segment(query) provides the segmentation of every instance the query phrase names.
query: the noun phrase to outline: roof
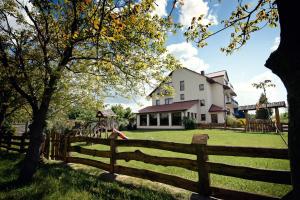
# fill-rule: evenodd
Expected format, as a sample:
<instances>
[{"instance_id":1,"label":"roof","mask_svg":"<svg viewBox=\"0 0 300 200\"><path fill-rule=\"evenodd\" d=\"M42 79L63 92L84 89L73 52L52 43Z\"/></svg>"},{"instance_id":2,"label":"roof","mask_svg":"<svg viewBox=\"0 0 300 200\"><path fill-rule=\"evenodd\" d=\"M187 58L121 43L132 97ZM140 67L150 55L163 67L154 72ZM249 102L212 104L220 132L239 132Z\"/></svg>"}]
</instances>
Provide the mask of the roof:
<instances>
[{"instance_id":1,"label":"roof","mask_svg":"<svg viewBox=\"0 0 300 200\"><path fill-rule=\"evenodd\" d=\"M266 105L264 104L259 105L255 104L256 105L250 105L240 106L239 105L238 110L243 110L241 111L248 110L256 110L260 108L266 108ZM267 104L267 108L271 108L286 107L285 101L281 101L279 102L275 102L269 103Z\"/></svg>"},{"instance_id":2,"label":"roof","mask_svg":"<svg viewBox=\"0 0 300 200\"><path fill-rule=\"evenodd\" d=\"M175 111L179 111L186 110L190 108L194 105L200 102L198 101L200 100L193 100L189 101L175 102L171 104L170 104L159 105L151 106L146 107L140 110L139 109L139 113L149 113L158 112Z\"/></svg>"},{"instance_id":3,"label":"roof","mask_svg":"<svg viewBox=\"0 0 300 200\"><path fill-rule=\"evenodd\" d=\"M206 74L207 77L212 78L222 76L226 76L229 81L228 75L226 70L221 70L223 71L219 71Z\"/></svg>"},{"instance_id":4,"label":"roof","mask_svg":"<svg viewBox=\"0 0 300 200\"><path fill-rule=\"evenodd\" d=\"M199 75L205 77L208 83L209 82L211 84L215 83L218 84L223 85L224 89L231 89L230 87L220 83L212 79L212 78L217 76L219 75L214 76L214 74L223 74L222 77L225 74L227 76L228 80L229 80L226 70L215 72L207 74L204 74L204 75L195 71L191 70L187 68L184 67L180 69L184 69ZM153 89L151 93L148 96L152 97L151 96L156 90L156 89L160 87L163 82L164 84L164 81L162 81L157 87ZM168 76L167 77L172 75L175 70L171 72L170 72ZM237 95L233 92L234 94L232 95L236 95L235 96Z\"/></svg>"},{"instance_id":5,"label":"roof","mask_svg":"<svg viewBox=\"0 0 300 200\"><path fill-rule=\"evenodd\" d=\"M214 104L212 104L208 112L224 112L227 110L223 108Z\"/></svg>"},{"instance_id":6,"label":"roof","mask_svg":"<svg viewBox=\"0 0 300 200\"><path fill-rule=\"evenodd\" d=\"M110 109L107 110L98 111L97 113L97 117L112 117L117 115Z\"/></svg>"}]
</instances>

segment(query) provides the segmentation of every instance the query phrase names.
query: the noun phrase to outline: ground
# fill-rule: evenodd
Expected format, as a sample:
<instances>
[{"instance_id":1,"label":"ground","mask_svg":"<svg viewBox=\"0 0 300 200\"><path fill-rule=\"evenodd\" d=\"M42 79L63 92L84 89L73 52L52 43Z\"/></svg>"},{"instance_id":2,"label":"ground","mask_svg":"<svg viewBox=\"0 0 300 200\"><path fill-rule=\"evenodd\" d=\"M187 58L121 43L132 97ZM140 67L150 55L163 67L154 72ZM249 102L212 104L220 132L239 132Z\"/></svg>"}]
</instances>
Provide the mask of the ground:
<instances>
[{"instance_id":1,"label":"ground","mask_svg":"<svg viewBox=\"0 0 300 200\"><path fill-rule=\"evenodd\" d=\"M39 169L36 179L30 186L23 187L15 189L0 190L0 199L37 199L37 197L43 197L43 199L144 199L188 199L191 195L189 192L176 188L154 183L140 179L130 178L126 176L121 176L113 177L118 181L112 182L107 182L107 176L103 171L81 165L76 165L72 164L67 166L57 163L51 162ZM168 141L184 143L191 143L193 134L209 134L208 145L220 145L286 148L285 144L279 136L275 134L246 133L218 130L190 130L188 131L140 131L124 132L129 138ZM217 175L211 175L211 184L215 186L237 190L253 192L275 196L282 196L288 192L291 188L290 186L252 181ZM275 159L249 158L218 156L209 156L210 161L260 168L289 170L289 165L288 161ZM169 167L157 166L134 161L127 162L118 160L118 164L132 167L141 168L173 175L180 176L192 180L197 180L197 173L176 167ZM0 185L15 178L17 174L17 168L16 163L21 159L16 155L4 156L2 151L0 161ZM181 157L195 159L193 156L165 151L139 148L145 153L153 155ZM90 145L82 144L85 148L100 149L109 149L102 145ZM80 156L103 161L108 162L107 159L85 156L74 153L73 156ZM122 147L117 151L132 151L137 148L130 148ZM284 135L284 139L287 140L287 135Z\"/></svg>"}]
</instances>

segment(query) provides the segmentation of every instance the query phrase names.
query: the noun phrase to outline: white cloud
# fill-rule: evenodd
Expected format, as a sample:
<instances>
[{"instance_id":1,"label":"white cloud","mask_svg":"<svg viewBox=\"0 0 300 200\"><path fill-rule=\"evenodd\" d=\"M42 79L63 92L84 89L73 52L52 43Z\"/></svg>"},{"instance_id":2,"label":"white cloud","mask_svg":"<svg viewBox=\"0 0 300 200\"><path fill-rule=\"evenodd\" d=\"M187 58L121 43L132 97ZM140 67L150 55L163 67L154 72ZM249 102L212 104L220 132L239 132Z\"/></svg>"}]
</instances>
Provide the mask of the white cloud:
<instances>
[{"instance_id":1,"label":"white cloud","mask_svg":"<svg viewBox=\"0 0 300 200\"><path fill-rule=\"evenodd\" d=\"M167 5L167 0L156 0L155 3L155 8L152 12L151 14L154 15L158 15L160 17L167 16L167 13L166 9Z\"/></svg>"},{"instance_id":2,"label":"white cloud","mask_svg":"<svg viewBox=\"0 0 300 200\"><path fill-rule=\"evenodd\" d=\"M216 25L217 23L218 25L217 19L218 18L214 15L212 13L209 9L208 3L203 1L204 0L184 0L184 3L180 8L179 22L185 26L189 26L191 23L193 17L197 17L201 15L204 15L204 19L202 23L205 24L206 24L209 22L211 22Z\"/></svg>"},{"instance_id":3,"label":"white cloud","mask_svg":"<svg viewBox=\"0 0 300 200\"><path fill-rule=\"evenodd\" d=\"M194 71L200 72L201 70L205 70L209 68L209 65L203 61L203 60L198 57L198 53L197 48L193 47L190 43L185 42L181 42L183 43L172 44L168 46L167 47L168 52L175 56L181 63L184 67L188 68Z\"/></svg>"},{"instance_id":4,"label":"white cloud","mask_svg":"<svg viewBox=\"0 0 300 200\"><path fill-rule=\"evenodd\" d=\"M271 51L275 51L278 47L280 42L280 37L276 37L274 41L273 45L270 49Z\"/></svg>"},{"instance_id":5,"label":"white cloud","mask_svg":"<svg viewBox=\"0 0 300 200\"><path fill-rule=\"evenodd\" d=\"M271 80L276 86L277 87L273 87L267 88L267 95L269 102L282 101L286 101L287 103L287 93L285 88L283 84L279 78L269 70L266 71L251 78L247 80L242 81L233 83L234 88L237 94L237 100L239 103L239 105L241 105L256 104L260 96L263 91L261 89L257 89L252 86L252 83L257 83L261 81L267 80Z\"/></svg>"}]
</instances>

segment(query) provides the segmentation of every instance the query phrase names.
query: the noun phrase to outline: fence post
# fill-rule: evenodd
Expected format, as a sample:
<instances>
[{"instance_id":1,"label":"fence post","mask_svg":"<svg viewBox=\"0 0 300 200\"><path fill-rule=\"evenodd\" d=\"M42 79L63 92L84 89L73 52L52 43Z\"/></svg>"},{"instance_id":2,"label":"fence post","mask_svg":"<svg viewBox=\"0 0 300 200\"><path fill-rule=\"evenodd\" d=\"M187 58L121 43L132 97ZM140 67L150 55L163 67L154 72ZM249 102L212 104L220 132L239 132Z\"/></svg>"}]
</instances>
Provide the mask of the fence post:
<instances>
[{"instance_id":1,"label":"fence post","mask_svg":"<svg viewBox=\"0 0 300 200\"><path fill-rule=\"evenodd\" d=\"M54 160L54 155L55 157L54 153L55 141L55 134L52 130L51 135L51 159Z\"/></svg>"},{"instance_id":2,"label":"fence post","mask_svg":"<svg viewBox=\"0 0 300 200\"><path fill-rule=\"evenodd\" d=\"M25 134L23 134L20 139L20 153L24 153L25 151Z\"/></svg>"},{"instance_id":3,"label":"fence post","mask_svg":"<svg viewBox=\"0 0 300 200\"><path fill-rule=\"evenodd\" d=\"M199 181L198 179L199 187L199 194L207 197L208 196L211 194L210 187L210 179L209 175L206 161L208 160L208 156L206 152L206 147L208 138L209 138L207 134L195 134L197 135L193 135L192 142L192 144L194 144L196 149L198 170L198 175Z\"/></svg>"},{"instance_id":4,"label":"fence post","mask_svg":"<svg viewBox=\"0 0 300 200\"><path fill-rule=\"evenodd\" d=\"M7 152L8 154L11 147L12 138L12 134L8 134L7 137Z\"/></svg>"},{"instance_id":5,"label":"fence post","mask_svg":"<svg viewBox=\"0 0 300 200\"><path fill-rule=\"evenodd\" d=\"M50 132L47 132L46 135L45 145L44 148L45 148L44 153L44 157L48 159L49 159L50 149Z\"/></svg>"},{"instance_id":6,"label":"fence post","mask_svg":"<svg viewBox=\"0 0 300 200\"><path fill-rule=\"evenodd\" d=\"M117 139L118 135L116 132L111 132L113 133L109 136L110 144L110 150L111 154L110 159L110 173L114 174L115 172L116 156L117 149L116 146L115 140Z\"/></svg>"},{"instance_id":7,"label":"fence post","mask_svg":"<svg viewBox=\"0 0 300 200\"><path fill-rule=\"evenodd\" d=\"M68 153L69 145L69 135L65 135L64 139L64 143L63 158L64 162L68 163L67 162Z\"/></svg>"}]
</instances>

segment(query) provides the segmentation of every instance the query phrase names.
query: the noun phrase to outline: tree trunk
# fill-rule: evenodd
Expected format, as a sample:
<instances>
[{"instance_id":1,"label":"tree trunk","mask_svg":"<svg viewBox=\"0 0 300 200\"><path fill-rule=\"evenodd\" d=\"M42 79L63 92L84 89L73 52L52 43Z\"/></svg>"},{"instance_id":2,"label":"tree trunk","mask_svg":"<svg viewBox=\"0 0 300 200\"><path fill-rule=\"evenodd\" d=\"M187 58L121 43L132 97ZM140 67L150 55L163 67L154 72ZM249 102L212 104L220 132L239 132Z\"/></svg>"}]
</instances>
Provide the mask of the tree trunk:
<instances>
[{"instance_id":1,"label":"tree trunk","mask_svg":"<svg viewBox=\"0 0 300 200\"><path fill-rule=\"evenodd\" d=\"M289 121L288 144L290 161L292 185L293 187L292 198L296 200L300 198L300 86L299 82L300 78L300 51L299 47L300 41L300 32L297 26L298 22L298 12L300 1L295 1L277 0L276 3L278 8L280 27L281 32L280 35L280 43L278 49L271 54L265 65L266 67L270 69L281 78L287 90L288 95L289 117Z\"/></svg>"},{"instance_id":2,"label":"tree trunk","mask_svg":"<svg viewBox=\"0 0 300 200\"><path fill-rule=\"evenodd\" d=\"M21 169L18 181L23 184L31 181L33 176L37 169L40 157L40 148L43 141L43 133L46 126L46 119L48 107L47 109L43 108L38 110L33 113L33 120L30 126L29 136L30 138L30 143Z\"/></svg>"}]
</instances>

